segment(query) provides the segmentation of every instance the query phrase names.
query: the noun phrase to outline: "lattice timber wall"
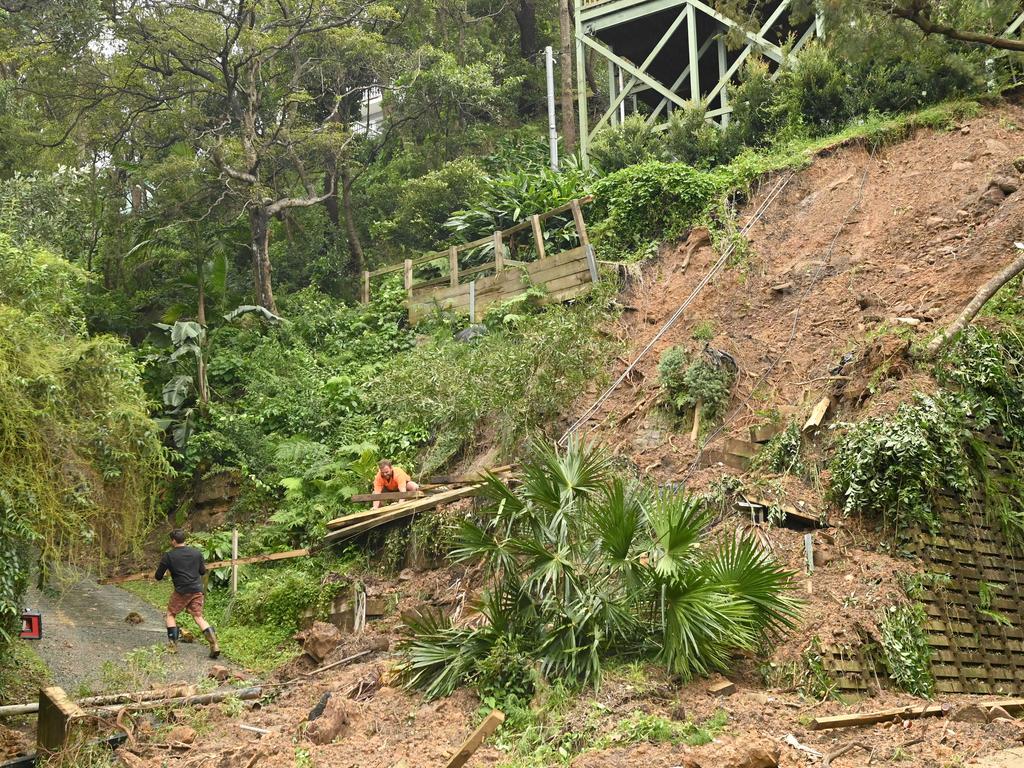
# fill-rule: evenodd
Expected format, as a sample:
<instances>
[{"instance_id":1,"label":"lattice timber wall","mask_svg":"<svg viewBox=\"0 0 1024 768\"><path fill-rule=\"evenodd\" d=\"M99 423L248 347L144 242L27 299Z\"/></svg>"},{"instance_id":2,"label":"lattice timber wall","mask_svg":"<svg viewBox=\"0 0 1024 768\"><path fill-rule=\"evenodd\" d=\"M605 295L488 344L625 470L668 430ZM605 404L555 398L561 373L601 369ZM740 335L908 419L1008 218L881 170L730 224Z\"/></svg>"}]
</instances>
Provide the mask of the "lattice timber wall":
<instances>
[{"instance_id":1,"label":"lattice timber wall","mask_svg":"<svg viewBox=\"0 0 1024 768\"><path fill-rule=\"evenodd\" d=\"M938 693L1024 694L1024 557L1010 546L999 525L986 514L985 502L980 493L963 503L952 494L941 494L938 503L942 526L936 536L919 529L910 535L903 549L921 559L926 574L949 575L946 585L923 589L919 600L924 604L928 619L924 627L933 652L932 669ZM886 684L884 672L865 647L823 648L823 663L843 690L867 690ZM996 494L1008 489L1010 465L1005 458L1011 447L1005 440L990 434L979 435L991 448L993 460L988 466ZM988 609L982 609L982 594L987 593Z\"/></svg>"}]
</instances>

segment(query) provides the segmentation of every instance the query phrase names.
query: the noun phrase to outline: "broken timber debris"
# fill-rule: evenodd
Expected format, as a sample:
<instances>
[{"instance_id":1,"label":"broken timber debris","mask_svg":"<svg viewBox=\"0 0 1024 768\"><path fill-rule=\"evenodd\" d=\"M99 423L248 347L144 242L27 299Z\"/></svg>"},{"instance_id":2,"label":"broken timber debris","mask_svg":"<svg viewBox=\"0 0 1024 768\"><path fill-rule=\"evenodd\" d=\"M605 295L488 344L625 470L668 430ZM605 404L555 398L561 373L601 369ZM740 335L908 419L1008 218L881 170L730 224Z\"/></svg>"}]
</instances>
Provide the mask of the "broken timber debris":
<instances>
[{"instance_id":1,"label":"broken timber debris","mask_svg":"<svg viewBox=\"0 0 1024 768\"><path fill-rule=\"evenodd\" d=\"M37 736L37 751L41 756L60 751L64 746L68 737L75 726L83 722L87 715L85 711L69 698L64 690L56 685L40 689L38 713Z\"/></svg>"},{"instance_id":2,"label":"broken timber debris","mask_svg":"<svg viewBox=\"0 0 1024 768\"><path fill-rule=\"evenodd\" d=\"M79 699L76 703L80 707L84 709L106 705L174 698L178 698L194 694L196 689L194 685L180 684L160 689L143 691L108 694ZM33 714L39 712L39 702L0 706L0 717Z\"/></svg>"},{"instance_id":3,"label":"broken timber debris","mask_svg":"<svg viewBox=\"0 0 1024 768\"><path fill-rule=\"evenodd\" d=\"M481 724L470 736L446 764L444 768L462 768L482 743L504 722L505 716L501 711L495 709L491 711Z\"/></svg>"},{"instance_id":4,"label":"broken timber debris","mask_svg":"<svg viewBox=\"0 0 1024 768\"><path fill-rule=\"evenodd\" d=\"M814 718L811 724L811 730L817 730L862 726L901 720L907 720L946 715L951 709L947 703L939 705L912 706L869 712L855 713L844 715Z\"/></svg>"},{"instance_id":5,"label":"broken timber debris","mask_svg":"<svg viewBox=\"0 0 1024 768\"><path fill-rule=\"evenodd\" d=\"M831 404L831 399L828 397L824 397L814 406L809 417L803 427L803 432L820 426Z\"/></svg>"},{"instance_id":6,"label":"broken timber debris","mask_svg":"<svg viewBox=\"0 0 1024 768\"><path fill-rule=\"evenodd\" d=\"M708 687L708 693L714 696L720 697L729 696L735 693L738 688L734 682L727 680L722 680Z\"/></svg>"}]
</instances>

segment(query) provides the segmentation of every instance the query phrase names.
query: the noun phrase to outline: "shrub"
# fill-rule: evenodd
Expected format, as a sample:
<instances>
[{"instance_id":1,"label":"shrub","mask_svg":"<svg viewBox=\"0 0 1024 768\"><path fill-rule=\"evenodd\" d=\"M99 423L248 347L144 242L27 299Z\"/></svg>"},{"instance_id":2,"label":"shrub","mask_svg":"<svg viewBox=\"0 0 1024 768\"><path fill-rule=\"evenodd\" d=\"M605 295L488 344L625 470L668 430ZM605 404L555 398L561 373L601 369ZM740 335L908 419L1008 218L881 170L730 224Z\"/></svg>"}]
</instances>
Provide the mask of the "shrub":
<instances>
[{"instance_id":1,"label":"shrub","mask_svg":"<svg viewBox=\"0 0 1024 768\"><path fill-rule=\"evenodd\" d=\"M605 258L629 258L643 247L658 239L677 236L693 225L721 191L716 179L685 164L650 161L623 169L604 177L595 184L593 214L599 223L593 228L593 235Z\"/></svg>"},{"instance_id":2,"label":"shrub","mask_svg":"<svg viewBox=\"0 0 1024 768\"><path fill-rule=\"evenodd\" d=\"M489 182L482 169L473 160L461 159L445 164L439 169L405 182L401 189L394 214L387 220L379 222L373 227L372 233L377 240L385 239L400 247L421 250L432 250L450 237L445 225L452 212L461 209L481 194Z\"/></svg>"},{"instance_id":3,"label":"shrub","mask_svg":"<svg viewBox=\"0 0 1024 768\"><path fill-rule=\"evenodd\" d=\"M665 400L674 410L681 414L692 411L699 401L702 409L702 421L711 422L720 417L728 404L734 379L733 372L704 353L693 359L684 347L676 346L664 351L659 362L659 380Z\"/></svg>"},{"instance_id":4,"label":"shrub","mask_svg":"<svg viewBox=\"0 0 1024 768\"><path fill-rule=\"evenodd\" d=\"M647 121L642 115L635 114L629 116L618 126L604 128L594 138L588 150L591 161L604 173L613 173L629 166L666 159L666 147L664 139Z\"/></svg>"},{"instance_id":5,"label":"shrub","mask_svg":"<svg viewBox=\"0 0 1024 768\"><path fill-rule=\"evenodd\" d=\"M914 403L902 403L893 414L845 426L846 430L838 441L831 467L832 474L830 493L847 513L875 513L901 533L914 523L934 529L940 524L933 506L933 495L943 488L963 495L977 486L963 448L963 415L948 398L933 398L919 394Z\"/></svg>"},{"instance_id":6,"label":"shrub","mask_svg":"<svg viewBox=\"0 0 1024 768\"><path fill-rule=\"evenodd\" d=\"M724 132L723 146L728 147L730 155L743 145L754 147L766 143L777 129L781 121L778 100L778 85L771 78L771 73L766 62L761 57L751 56L745 64L739 85L729 87L729 103L733 108L729 124Z\"/></svg>"},{"instance_id":7,"label":"shrub","mask_svg":"<svg viewBox=\"0 0 1024 768\"><path fill-rule=\"evenodd\" d=\"M850 85L845 72L822 45L813 44L806 47L785 70L780 80L782 105L794 123L805 126L812 135L823 135L837 130L845 124L849 116L846 107L846 95Z\"/></svg>"},{"instance_id":8,"label":"shrub","mask_svg":"<svg viewBox=\"0 0 1024 768\"><path fill-rule=\"evenodd\" d=\"M541 674L577 683L599 683L604 659L611 655L628 658L660 658L670 670L685 677L728 668L733 650L754 648L765 633L792 625L798 606L789 593L793 577L751 540L726 537L715 545L701 540L712 517L700 500L681 494L665 494L613 476L609 457L599 449L573 443L564 453L538 444L523 466L523 484L514 491L494 477L485 482L485 497L491 502L482 524L466 521L453 556L457 561L482 561L490 585L482 594L480 609L488 622L478 627L454 627L448 619L431 616L409 622L414 635L405 645L404 681L432 697L441 696L481 674L480 665L501 642L539 662Z\"/></svg>"},{"instance_id":9,"label":"shrub","mask_svg":"<svg viewBox=\"0 0 1024 768\"><path fill-rule=\"evenodd\" d=\"M890 677L899 688L915 696L930 698L935 692L935 680L930 668L932 651L923 627L927 617L922 603L892 606L884 613L880 622L881 644L885 665Z\"/></svg>"},{"instance_id":10,"label":"shrub","mask_svg":"<svg viewBox=\"0 0 1024 768\"><path fill-rule=\"evenodd\" d=\"M801 474L804 469L802 458L802 433L798 424L791 421L784 430L773 437L767 443L757 454L751 462L751 468L776 473L782 473Z\"/></svg>"},{"instance_id":11,"label":"shrub","mask_svg":"<svg viewBox=\"0 0 1024 768\"><path fill-rule=\"evenodd\" d=\"M665 139L668 152L675 160L699 168L708 169L725 160L722 131L706 118L707 107L701 103L685 109L675 110L668 123Z\"/></svg>"}]
</instances>

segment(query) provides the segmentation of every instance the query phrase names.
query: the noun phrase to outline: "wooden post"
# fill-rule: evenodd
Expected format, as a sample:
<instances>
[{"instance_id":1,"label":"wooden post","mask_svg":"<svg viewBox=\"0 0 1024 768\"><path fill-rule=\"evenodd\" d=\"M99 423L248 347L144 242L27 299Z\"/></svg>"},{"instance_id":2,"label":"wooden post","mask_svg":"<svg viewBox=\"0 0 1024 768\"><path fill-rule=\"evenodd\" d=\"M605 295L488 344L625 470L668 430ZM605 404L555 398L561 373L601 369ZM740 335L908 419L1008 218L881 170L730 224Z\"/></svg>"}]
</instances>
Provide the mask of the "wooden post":
<instances>
[{"instance_id":1,"label":"wooden post","mask_svg":"<svg viewBox=\"0 0 1024 768\"><path fill-rule=\"evenodd\" d=\"M75 720L86 718L86 713L74 702L70 700L62 688L54 686L40 689L37 729L37 751L41 754L47 754L59 751L65 744L71 727Z\"/></svg>"},{"instance_id":2,"label":"wooden post","mask_svg":"<svg viewBox=\"0 0 1024 768\"><path fill-rule=\"evenodd\" d=\"M575 224L580 241L580 245L584 246L589 245L589 240L579 201L578 199L571 200L571 208Z\"/></svg>"},{"instance_id":3,"label":"wooden post","mask_svg":"<svg viewBox=\"0 0 1024 768\"><path fill-rule=\"evenodd\" d=\"M232 533L231 576L231 591L232 595L237 594L238 578L238 531L236 527Z\"/></svg>"},{"instance_id":4,"label":"wooden post","mask_svg":"<svg viewBox=\"0 0 1024 768\"><path fill-rule=\"evenodd\" d=\"M361 296L363 304L368 304L370 297L370 274L368 270L364 270L362 274L362 294Z\"/></svg>"},{"instance_id":5,"label":"wooden post","mask_svg":"<svg viewBox=\"0 0 1024 768\"><path fill-rule=\"evenodd\" d=\"M469 287L469 308L470 322L471 324L476 322L476 312L475 301L476 297L475 293L475 280L470 282Z\"/></svg>"},{"instance_id":6,"label":"wooden post","mask_svg":"<svg viewBox=\"0 0 1024 768\"><path fill-rule=\"evenodd\" d=\"M814 572L813 549L813 534L804 534L804 545L807 571L809 574Z\"/></svg>"},{"instance_id":7,"label":"wooden post","mask_svg":"<svg viewBox=\"0 0 1024 768\"><path fill-rule=\"evenodd\" d=\"M446 764L444 768L460 768L465 765L473 754L480 746L505 720L505 715L497 709L491 711L481 724L470 736Z\"/></svg>"},{"instance_id":8,"label":"wooden post","mask_svg":"<svg viewBox=\"0 0 1024 768\"><path fill-rule=\"evenodd\" d=\"M599 275L595 256L593 246L589 244L585 246L587 262L592 282L595 283L599 281Z\"/></svg>"},{"instance_id":9,"label":"wooden post","mask_svg":"<svg viewBox=\"0 0 1024 768\"><path fill-rule=\"evenodd\" d=\"M450 286L454 287L458 285L459 279L458 250L456 246L451 246L449 250Z\"/></svg>"},{"instance_id":10,"label":"wooden post","mask_svg":"<svg viewBox=\"0 0 1024 768\"><path fill-rule=\"evenodd\" d=\"M531 218L531 222L538 260L545 258L545 249L542 229L540 219L538 215L534 214Z\"/></svg>"},{"instance_id":11,"label":"wooden post","mask_svg":"<svg viewBox=\"0 0 1024 768\"><path fill-rule=\"evenodd\" d=\"M404 285L408 298L411 303L412 297L413 268L411 259L405 259L404 264Z\"/></svg>"},{"instance_id":12,"label":"wooden post","mask_svg":"<svg viewBox=\"0 0 1024 768\"><path fill-rule=\"evenodd\" d=\"M495 271L498 272L504 268L504 250L501 230L494 231L494 251Z\"/></svg>"}]
</instances>

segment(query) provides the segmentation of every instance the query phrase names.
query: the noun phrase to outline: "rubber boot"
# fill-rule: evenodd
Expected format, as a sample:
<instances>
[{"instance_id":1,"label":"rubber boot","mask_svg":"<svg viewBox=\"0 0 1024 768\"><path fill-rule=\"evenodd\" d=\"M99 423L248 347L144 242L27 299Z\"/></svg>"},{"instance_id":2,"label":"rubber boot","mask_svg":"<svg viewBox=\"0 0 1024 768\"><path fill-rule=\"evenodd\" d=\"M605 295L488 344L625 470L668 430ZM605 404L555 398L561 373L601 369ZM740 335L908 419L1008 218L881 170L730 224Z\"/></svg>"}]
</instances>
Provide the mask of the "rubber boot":
<instances>
[{"instance_id":1,"label":"rubber boot","mask_svg":"<svg viewBox=\"0 0 1024 768\"><path fill-rule=\"evenodd\" d=\"M169 652L176 653L178 648L178 643L180 636L180 628L176 627L167 627L168 643L167 645Z\"/></svg>"},{"instance_id":2,"label":"rubber boot","mask_svg":"<svg viewBox=\"0 0 1024 768\"><path fill-rule=\"evenodd\" d=\"M203 631L209 643L210 649L209 658L216 659L220 656L220 649L216 634L212 626Z\"/></svg>"}]
</instances>

